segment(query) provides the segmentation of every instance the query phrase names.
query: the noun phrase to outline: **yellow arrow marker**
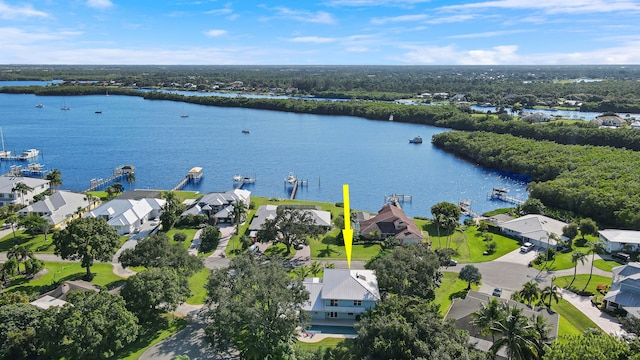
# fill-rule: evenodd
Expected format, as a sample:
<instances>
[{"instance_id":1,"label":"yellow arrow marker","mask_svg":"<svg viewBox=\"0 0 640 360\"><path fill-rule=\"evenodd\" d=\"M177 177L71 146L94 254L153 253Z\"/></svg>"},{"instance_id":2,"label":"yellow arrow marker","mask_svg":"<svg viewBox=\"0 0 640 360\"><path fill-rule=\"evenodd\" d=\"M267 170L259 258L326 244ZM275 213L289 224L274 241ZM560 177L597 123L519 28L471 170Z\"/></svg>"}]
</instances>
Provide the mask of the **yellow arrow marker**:
<instances>
[{"instance_id":1,"label":"yellow arrow marker","mask_svg":"<svg viewBox=\"0 0 640 360\"><path fill-rule=\"evenodd\" d=\"M347 258L348 266L350 270L350 264L352 252L353 231L350 227L350 222L351 218L349 198L349 188L348 184L343 184L344 211L344 220L345 228L342 230L345 247Z\"/></svg>"}]
</instances>

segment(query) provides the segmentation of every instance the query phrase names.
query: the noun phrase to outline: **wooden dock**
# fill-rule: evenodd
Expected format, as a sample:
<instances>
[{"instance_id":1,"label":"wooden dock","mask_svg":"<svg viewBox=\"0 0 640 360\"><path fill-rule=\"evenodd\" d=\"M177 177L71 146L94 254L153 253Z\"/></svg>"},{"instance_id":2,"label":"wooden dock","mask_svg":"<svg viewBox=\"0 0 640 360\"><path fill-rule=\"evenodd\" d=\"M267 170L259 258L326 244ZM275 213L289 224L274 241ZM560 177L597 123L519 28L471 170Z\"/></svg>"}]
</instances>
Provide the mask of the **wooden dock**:
<instances>
[{"instance_id":1,"label":"wooden dock","mask_svg":"<svg viewBox=\"0 0 640 360\"><path fill-rule=\"evenodd\" d=\"M104 186L108 185L116 181L127 177L129 173L133 173L135 168L133 165L122 165L115 168L113 172L113 175L106 179L100 178L94 178L90 180L90 184L89 188L84 191L85 192L95 191L99 189Z\"/></svg>"},{"instance_id":2,"label":"wooden dock","mask_svg":"<svg viewBox=\"0 0 640 360\"><path fill-rule=\"evenodd\" d=\"M474 218L478 218L481 216L480 215L471 210L471 202L473 202L469 199L465 200L459 200L458 203L459 208L462 210L463 214L470 216Z\"/></svg>"},{"instance_id":3,"label":"wooden dock","mask_svg":"<svg viewBox=\"0 0 640 360\"><path fill-rule=\"evenodd\" d=\"M236 189L242 189L245 184L251 184L255 183L256 179L255 177L245 177L240 175L236 175L233 179L234 187Z\"/></svg>"},{"instance_id":4,"label":"wooden dock","mask_svg":"<svg viewBox=\"0 0 640 360\"><path fill-rule=\"evenodd\" d=\"M508 190L509 189L501 188L496 188L494 187L490 196L489 195L490 200L498 200L519 205L523 204L525 202L524 201L511 196L507 196Z\"/></svg>"},{"instance_id":5,"label":"wooden dock","mask_svg":"<svg viewBox=\"0 0 640 360\"><path fill-rule=\"evenodd\" d=\"M203 175L203 169L200 167L193 167L178 184L171 189L171 191L178 191L182 189L187 184L191 182L196 183L200 181Z\"/></svg>"},{"instance_id":6,"label":"wooden dock","mask_svg":"<svg viewBox=\"0 0 640 360\"><path fill-rule=\"evenodd\" d=\"M293 188L291 193L290 200L294 200L296 196L299 184L299 181L297 180L295 180L293 184Z\"/></svg>"}]
</instances>

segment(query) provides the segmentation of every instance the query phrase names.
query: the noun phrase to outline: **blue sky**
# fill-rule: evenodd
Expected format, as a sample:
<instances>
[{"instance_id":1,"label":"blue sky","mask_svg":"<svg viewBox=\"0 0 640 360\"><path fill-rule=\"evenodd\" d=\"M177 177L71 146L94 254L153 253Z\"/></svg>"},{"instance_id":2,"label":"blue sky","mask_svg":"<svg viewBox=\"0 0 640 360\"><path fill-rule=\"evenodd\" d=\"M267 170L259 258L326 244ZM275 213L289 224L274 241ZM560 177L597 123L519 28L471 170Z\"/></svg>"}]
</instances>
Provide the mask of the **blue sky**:
<instances>
[{"instance_id":1,"label":"blue sky","mask_svg":"<svg viewBox=\"0 0 640 360\"><path fill-rule=\"evenodd\" d=\"M470 0L460 1L418 0L332 0L290 1L124 0L0 0L0 64L116 64L307 65L459 65L522 64L640 64L640 0Z\"/></svg>"}]
</instances>

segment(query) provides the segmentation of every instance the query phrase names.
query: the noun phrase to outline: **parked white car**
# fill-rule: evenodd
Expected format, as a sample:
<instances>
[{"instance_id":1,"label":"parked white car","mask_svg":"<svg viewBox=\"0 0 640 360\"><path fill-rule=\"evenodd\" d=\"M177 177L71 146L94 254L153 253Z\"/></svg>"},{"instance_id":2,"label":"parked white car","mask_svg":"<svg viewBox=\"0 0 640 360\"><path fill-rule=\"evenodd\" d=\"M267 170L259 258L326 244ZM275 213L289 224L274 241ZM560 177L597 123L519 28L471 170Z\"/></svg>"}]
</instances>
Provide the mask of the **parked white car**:
<instances>
[{"instance_id":1,"label":"parked white car","mask_svg":"<svg viewBox=\"0 0 640 360\"><path fill-rule=\"evenodd\" d=\"M529 242L527 242L523 244L520 249L521 252L526 253L534 249L535 245Z\"/></svg>"}]
</instances>

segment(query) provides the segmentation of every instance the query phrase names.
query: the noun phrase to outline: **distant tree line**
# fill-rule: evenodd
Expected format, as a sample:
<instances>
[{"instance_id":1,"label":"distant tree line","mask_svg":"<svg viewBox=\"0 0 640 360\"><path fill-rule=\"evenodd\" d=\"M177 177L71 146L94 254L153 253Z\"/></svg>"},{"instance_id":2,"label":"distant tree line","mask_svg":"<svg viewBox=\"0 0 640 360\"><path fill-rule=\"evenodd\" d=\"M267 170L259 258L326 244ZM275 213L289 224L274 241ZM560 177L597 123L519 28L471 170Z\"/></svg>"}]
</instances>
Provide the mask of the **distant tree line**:
<instances>
[{"instance_id":1,"label":"distant tree line","mask_svg":"<svg viewBox=\"0 0 640 360\"><path fill-rule=\"evenodd\" d=\"M628 150L605 147L562 145L548 141L538 141L506 135L483 132L446 132L434 136L432 140L434 145L486 167L521 174L529 174L533 181L529 183L530 197L540 199L545 206L570 211L580 216L591 218L605 225L631 229L640 229L640 174L637 170L640 166L640 153Z\"/></svg>"}]
</instances>

